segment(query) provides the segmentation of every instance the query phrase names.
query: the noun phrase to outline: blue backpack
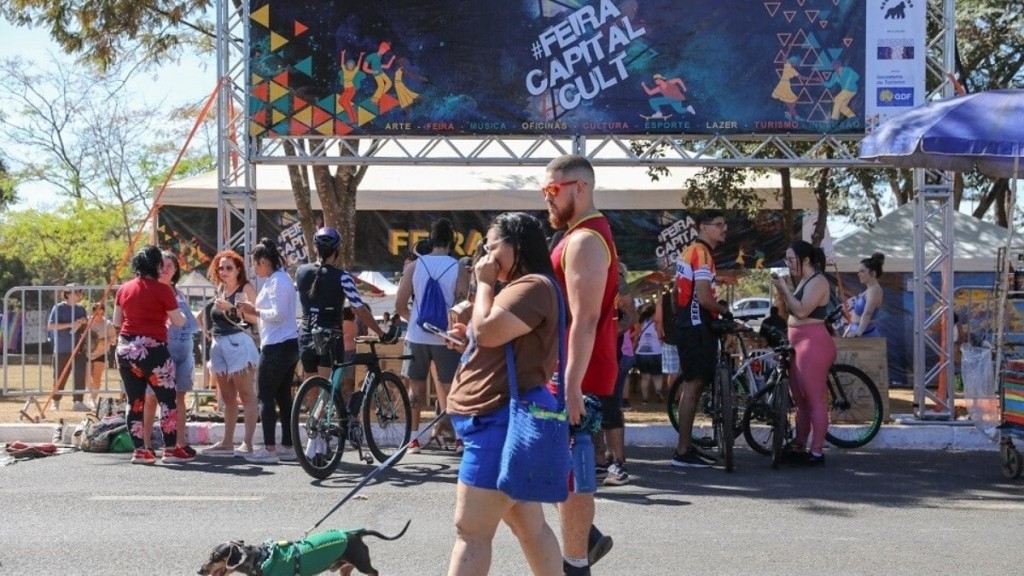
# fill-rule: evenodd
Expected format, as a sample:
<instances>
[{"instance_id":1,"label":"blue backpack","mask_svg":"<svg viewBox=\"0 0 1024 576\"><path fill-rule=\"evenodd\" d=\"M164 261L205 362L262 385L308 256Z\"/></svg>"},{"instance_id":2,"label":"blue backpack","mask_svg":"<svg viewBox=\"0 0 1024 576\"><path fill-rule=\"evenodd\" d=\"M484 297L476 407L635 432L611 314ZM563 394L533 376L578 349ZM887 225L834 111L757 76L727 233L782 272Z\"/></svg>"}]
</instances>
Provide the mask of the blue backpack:
<instances>
[{"instance_id":1,"label":"blue backpack","mask_svg":"<svg viewBox=\"0 0 1024 576\"><path fill-rule=\"evenodd\" d=\"M454 262L435 278L426 267L425 262L421 262L427 272L428 277L422 297L417 298L417 324L422 328L426 322L442 329L448 329L448 305L439 279L459 262Z\"/></svg>"}]
</instances>

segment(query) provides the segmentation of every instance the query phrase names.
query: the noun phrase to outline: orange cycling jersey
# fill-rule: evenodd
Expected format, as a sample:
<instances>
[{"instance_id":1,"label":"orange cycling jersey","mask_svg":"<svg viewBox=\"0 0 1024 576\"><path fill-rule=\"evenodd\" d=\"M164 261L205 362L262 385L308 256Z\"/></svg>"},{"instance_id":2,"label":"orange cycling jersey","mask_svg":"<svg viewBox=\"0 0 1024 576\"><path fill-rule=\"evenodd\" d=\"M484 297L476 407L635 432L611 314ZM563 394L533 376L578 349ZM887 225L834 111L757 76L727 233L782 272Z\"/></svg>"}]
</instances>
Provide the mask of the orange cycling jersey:
<instances>
[{"instance_id":1,"label":"orange cycling jersey","mask_svg":"<svg viewBox=\"0 0 1024 576\"><path fill-rule=\"evenodd\" d=\"M710 282L712 297L717 300L716 275L716 269L710 246L704 241L698 239L684 248L676 262L676 272L675 277L677 289L677 326L685 327L702 325L717 317L718 311L710 311L701 307L697 299L696 290L696 280L705 280Z\"/></svg>"}]
</instances>

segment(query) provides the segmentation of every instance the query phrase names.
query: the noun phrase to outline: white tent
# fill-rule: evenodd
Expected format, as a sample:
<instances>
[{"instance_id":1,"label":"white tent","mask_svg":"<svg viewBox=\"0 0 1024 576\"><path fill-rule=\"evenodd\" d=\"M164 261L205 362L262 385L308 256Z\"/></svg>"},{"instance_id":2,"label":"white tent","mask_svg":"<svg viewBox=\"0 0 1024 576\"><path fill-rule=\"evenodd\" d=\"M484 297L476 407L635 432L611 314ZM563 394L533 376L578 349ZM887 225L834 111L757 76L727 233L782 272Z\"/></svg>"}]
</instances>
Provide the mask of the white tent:
<instances>
[{"instance_id":1,"label":"white tent","mask_svg":"<svg viewBox=\"0 0 1024 576\"><path fill-rule=\"evenodd\" d=\"M544 175L544 168L532 166L478 167L474 166L374 166L367 170L358 192L359 211L386 210L540 210L544 207L539 191ZM653 183L644 166L596 167L597 190L595 199L597 206L605 210L680 209L683 183L700 170L696 168L670 168L670 174ZM286 167L279 165L257 165L255 183L257 207L264 210L292 210L296 206ZM157 202L161 205L203 207L216 207L218 186L216 171L172 182ZM781 189L781 177L775 173L754 177L749 187L758 191L766 201L765 208L779 208L777 194ZM811 188L807 182L793 178L794 209L814 209L816 205ZM314 209L320 209L319 198L314 193L311 200Z\"/></svg>"},{"instance_id":2,"label":"white tent","mask_svg":"<svg viewBox=\"0 0 1024 576\"><path fill-rule=\"evenodd\" d=\"M861 260L876 252L885 254L884 272L914 272L914 203L908 203L884 216L873 225L860 230L834 243L836 263L840 272L857 272ZM959 212L953 212L953 264L955 272L994 272L996 268L996 258L998 247L1006 245L1007 230L998 226Z\"/></svg>"},{"instance_id":3,"label":"white tent","mask_svg":"<svg viewBox=\"0 0 1024 576\"><path fill-rule=\"evenodd\" d=\"M372 271L363 271L358 274L359 279L379 289L389 296L396 294L398 287L380 272Z\"/></svg>"}]
</instances>

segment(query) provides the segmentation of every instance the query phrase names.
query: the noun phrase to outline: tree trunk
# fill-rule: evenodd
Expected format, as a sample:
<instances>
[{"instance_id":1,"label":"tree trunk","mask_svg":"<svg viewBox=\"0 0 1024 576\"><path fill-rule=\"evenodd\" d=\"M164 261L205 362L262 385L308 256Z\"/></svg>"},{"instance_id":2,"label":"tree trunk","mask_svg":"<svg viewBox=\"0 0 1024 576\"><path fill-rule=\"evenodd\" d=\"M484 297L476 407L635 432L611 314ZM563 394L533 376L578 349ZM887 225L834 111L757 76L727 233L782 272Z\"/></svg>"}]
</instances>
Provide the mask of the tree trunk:
<instances>
[{"instance_id":1,"label":"tree trunk","mask_svg":"<svg viewBox=\"0 0 1024 576\"><path fill-rule=\"evenodd\" d=\"M828 187L830 175L830 171L827 167L818 170L818 178L814 190L816 200L818 217L812 232L811 242L813 246L820 247L824 238L827 224L828 208Z\"/></svg>"},{"instance_id":2,"label":"tree trunk","mask_svg":"<svg viewBox=\"0 0 1024 576\"><path fill-rule=\"evenodd\" d=\"M304 244L306 248L306 255L307 263L316 259L313 249L313 239L315 231L315 220L311 205L311 191L309 185L308 174L304 166L288 165L289 177L296 205L298 218L303 232ZM291 140L285 140L282 145L287 156L297 156L297 150Z\"/></svg>"},{"instance_id":3,"label":"tree trunk","mask_svg":"<svg viewBox=\"0 0 1024 576\"><path fill-rule=\"evenodd\" d=\"M793 194L790 168L784 167L779 169L782 189L782 208L783 224L787 242L791 244L796 239L794 238L796 225L795 220L795 213L793 207Z\"/></svg>"}]
</instances>

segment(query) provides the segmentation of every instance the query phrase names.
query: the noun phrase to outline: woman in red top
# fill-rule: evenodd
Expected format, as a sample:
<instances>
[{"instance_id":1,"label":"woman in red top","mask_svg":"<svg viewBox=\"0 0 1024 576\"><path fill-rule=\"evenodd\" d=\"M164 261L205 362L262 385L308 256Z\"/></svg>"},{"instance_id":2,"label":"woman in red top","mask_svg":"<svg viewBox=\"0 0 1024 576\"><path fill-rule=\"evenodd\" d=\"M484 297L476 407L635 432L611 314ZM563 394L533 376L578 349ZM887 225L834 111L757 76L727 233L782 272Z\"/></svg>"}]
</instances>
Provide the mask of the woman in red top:
<instances>
[{"instance_id":1,"label":"woman in red top","mask_svg":"<svg viewBox=\"0 0 1024 576\"><path fill-rule=\"evenodd\" d=\"M116 296L113 322L120 332L116 353L119 370L129 405L127 416L128 429L135 448L131 463L152 464L156 461L155 455L144 447L144 435L151 433L143 427L143 409L147 387L151 387L161 408L162 414L160 423L165 449L162 462L169 463L187 462L192 459L176 442L176 418L175 367L167 346L167 321L178 327L185 323L185 317L179 309L172 289L158 280L163 260L161 251L156 246L146 246L131 259L131 265L136 277L122 285Z\"/></svg>"}]
</instances>

